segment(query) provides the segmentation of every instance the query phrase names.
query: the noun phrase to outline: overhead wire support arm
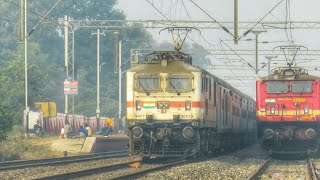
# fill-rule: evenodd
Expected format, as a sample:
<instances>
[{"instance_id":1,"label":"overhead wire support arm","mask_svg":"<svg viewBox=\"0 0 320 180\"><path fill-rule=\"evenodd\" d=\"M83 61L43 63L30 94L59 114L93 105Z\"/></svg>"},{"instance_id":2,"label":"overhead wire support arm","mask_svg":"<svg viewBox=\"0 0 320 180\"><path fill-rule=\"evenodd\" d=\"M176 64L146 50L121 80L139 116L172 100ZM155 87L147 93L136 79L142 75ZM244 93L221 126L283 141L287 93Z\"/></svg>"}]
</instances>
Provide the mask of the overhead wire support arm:
<instances>
[{"instance_id":1,"label":"overhead wire support arm","mask_svg":"<svg viewBox=\"0 0 320 180\"><path fill-rule=\"evenodd\" d=\"M248 30L241 36L237 39L239 40L245 36L254 29L257 25L261 23L263 19L267 17L273 10L281 4L284 0L282 0L274 6L268 13L264 16L252 27Z\"/></svg>"},{"instance_id":2,"label":"overhead wire support arm","mask_svg":"<svg viewBox=\"0 0 320 180\"><path fill-rule=\"evenodd\" d=\"M27 35L28 36L30 36L43 21L50 13L60 2L62 0L58 0L53 6L41 19L31 30Z\"/></svg>"},{"instance_id":3,"label":"overhead wire support arm","mask_svg":"<svg viewBox=\"0 0 320 180\"><path fill-rule=\"evenodd\" d=\"M224 26L215 19L203 9L197 4L192 0L189 1L194 4L196 6L204 13L209 17L216 23L226 32L234 37L234 35L227 29L228 28Z\"/></svg>"}]
</instances>

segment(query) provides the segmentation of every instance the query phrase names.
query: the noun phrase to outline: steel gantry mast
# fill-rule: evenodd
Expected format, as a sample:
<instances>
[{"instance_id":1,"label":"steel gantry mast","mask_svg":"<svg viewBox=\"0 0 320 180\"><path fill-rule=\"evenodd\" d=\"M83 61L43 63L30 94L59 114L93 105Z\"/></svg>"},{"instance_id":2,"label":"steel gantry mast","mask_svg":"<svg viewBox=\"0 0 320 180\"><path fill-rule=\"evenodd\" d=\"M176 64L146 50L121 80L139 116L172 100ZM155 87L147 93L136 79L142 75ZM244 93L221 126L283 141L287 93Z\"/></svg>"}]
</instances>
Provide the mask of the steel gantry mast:
<instances>
[{"instance_id":1,"label":"steel gantry mast","mask_svg":"<svg viewBox=\"0 0 320 180\"><path fill-rule=\"evenodd\" d=\"M64 35L65 55L64 53L65 61L65 81L71 81L75 80L74 61L74 36L75 38L73 30L69 31L69 27L70 25L68 21L68 17L66 16L64 16L64 24L63 22L64 28ZM74 94L71 95L65 94L65 107L66 121L69 121L69 115L72 114L74 115Z\"/></svg>"}]
</instances>

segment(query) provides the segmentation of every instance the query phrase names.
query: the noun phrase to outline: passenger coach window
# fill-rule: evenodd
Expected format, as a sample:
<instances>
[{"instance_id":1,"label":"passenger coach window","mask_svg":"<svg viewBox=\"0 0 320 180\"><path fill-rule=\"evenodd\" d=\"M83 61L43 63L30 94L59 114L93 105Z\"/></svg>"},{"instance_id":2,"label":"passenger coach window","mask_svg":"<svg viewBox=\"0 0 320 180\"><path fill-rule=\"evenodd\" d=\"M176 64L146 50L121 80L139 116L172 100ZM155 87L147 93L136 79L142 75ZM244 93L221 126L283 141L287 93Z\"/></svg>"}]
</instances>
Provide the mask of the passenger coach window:
<instances>
[{"instance_id":1,"label":"passenger coach window","mask_svg":"<svg viewBox=\"0 0 320 180\"><path fill-rule=\"evenodd\" d=\"M266 83L267 87L267 93L287 93L288 91L288 83L284 81L270 81Z\"/></svg>"},{"instance_id":2,"label":"passenger coach window","mask_svg":"<svg viewBox=\"0 0 320 180\"><path fill-rule=\"evenodd\" d=\"M159 77L155 75L139 75L136 82L136 87L138 92L147 92L152 91L154 92L159 90Z\"/></svg>"},{"instance_id":3,"label":"passenger coach window","mask_svg":"<svg viewBox=\"0 0 320 180\"><path fill-rule=\"evenodd\" d=\"M191 77L182 75L170 75L168 78L168 82L167 86L168 91L173 92L186 92L191 91Z\"/></svg>"},{"instance_id":4,"label":"passenger coach window","mask_svg":"<svg viewBox=\"0 0 320 180\"><path fill-rule=\"evenodd\" d=\"M311 93L312 91L312 81L292 81L292 93Z\"/></svg>"}]
</instances>

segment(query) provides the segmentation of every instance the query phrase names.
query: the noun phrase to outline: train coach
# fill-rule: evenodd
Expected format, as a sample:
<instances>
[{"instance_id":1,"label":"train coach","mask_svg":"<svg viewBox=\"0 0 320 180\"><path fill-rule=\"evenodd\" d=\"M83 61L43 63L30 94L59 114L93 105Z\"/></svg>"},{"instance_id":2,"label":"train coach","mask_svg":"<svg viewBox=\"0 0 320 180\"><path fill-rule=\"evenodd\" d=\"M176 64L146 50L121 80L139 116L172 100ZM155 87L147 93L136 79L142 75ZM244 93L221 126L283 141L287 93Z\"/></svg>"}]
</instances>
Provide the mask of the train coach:
<instances>
[{"instance_id":1,"label":"train coach","mask_svg":"<svg viewBox=\"0 0 320 180\"><path fill-rule=\"evenodd\" d=\"M126 79L126 90L127 104L126 115L129 132L129 151L130 155L139 155L145 157L170 157L193 156L201 154L212 153L222 150L228 150L252 143L256 140L256 124L255 101L248 96L242 93L224 81L204 70L192 65L192 56L178 51L155 51L145 56L144 62L140 62L136 59L132 60L131 67L127 72Z\"/></svg>"},{"instance_id":2,"label":"train coach","mask_svg":"<svg viewBox=\"0 0 320 180\"><path fill-rule=\"evenodd\" d=\"M272 153L310 153L318 151L319 139L320 105L320 77L309 75L307 70L299 67L291 67L289 64L289 67L279 67L273 70L272 74L268 76L260 78L256 83L256 91L258 131L258 135L262 142L263 147Z\"/></svg>"}]
</instances>

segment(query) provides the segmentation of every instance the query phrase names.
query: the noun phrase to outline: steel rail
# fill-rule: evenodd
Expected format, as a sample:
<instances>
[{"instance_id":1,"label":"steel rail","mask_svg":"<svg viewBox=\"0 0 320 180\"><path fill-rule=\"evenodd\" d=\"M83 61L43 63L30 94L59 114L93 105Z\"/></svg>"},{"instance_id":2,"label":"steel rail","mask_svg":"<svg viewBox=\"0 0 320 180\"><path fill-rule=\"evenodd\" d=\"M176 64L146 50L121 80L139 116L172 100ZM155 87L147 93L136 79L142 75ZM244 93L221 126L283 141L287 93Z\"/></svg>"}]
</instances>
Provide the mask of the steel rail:
<instances>
[{"instance_id":1,"label":"steel rail","mask_svg":"<svg viewBox=\"0 0 320 180\"><path fill-rule=\"evenodd\" d=\"M68 164L72 163L79 162L94 160L110 158L124 157L128 156L128 151L111 151L113 152L96 153L87 155L73 156L57 158L38 159L36 160L29 160L2 162L0 164L0 171L8 170L12 170L16 169L34 167L51 165Z\"/></svg>"},{"instance_id":2,"label":"steel rail","mask_svg":"<svg viewBox=\"0 0 320 180\"><path fill-rule=\"evenodd\" d=\"M176 160L173 162L167 163L163 165L152 168L147 169L142 171L132 173L120 176L112 178L109 179L111 180L119 180L134 179L140 177L141 177L146 174L158 171L167 169L172 167L181 165L187 163L188 160L184 159L180 160Z\"/></svg>"},{"instance_id":3,"label":"steel rail","mask_svg":"<svg viewBox=\"0 0 320 180\"><path fill-rule=\"evenodd\" d=\"M60 174L42 177L34 178L36 180L57 180L64 179L62 180L76 178L93 175L106 172L108 171L117 170L127 167L132 163L138 162L140 160L131 160L127 162L116 163L118 164L107 165L99 167L86 169L82 170L76 171Z\"/></svg>"},{"instance_id":4,"label":"steel rail","mask_svg":"<svg viewBox=\"0 0 320 180\"><path fill-rule=\"evenodd\" d=\"M262 165L260 165L258 169L252 173L251 173L247 179L248 180L255 180L259 179L259 176L260 178L262 174L267 170L269 166L272 162L273 161L272 158L267 159Z\"/></svg>"},{"instance_id":5,"label":"steel rail","mask_svg":"<svg viewBox=\"0 0 320 180\"><path fill-rule=\"evenodd\" d=\"M308 161L308 170L310 178L310 179L314 180L317 180L318 178L316 174L316 170L312 161L309 157L307 161Z\"/></svg>"}]
</instances>

